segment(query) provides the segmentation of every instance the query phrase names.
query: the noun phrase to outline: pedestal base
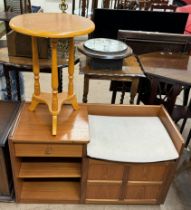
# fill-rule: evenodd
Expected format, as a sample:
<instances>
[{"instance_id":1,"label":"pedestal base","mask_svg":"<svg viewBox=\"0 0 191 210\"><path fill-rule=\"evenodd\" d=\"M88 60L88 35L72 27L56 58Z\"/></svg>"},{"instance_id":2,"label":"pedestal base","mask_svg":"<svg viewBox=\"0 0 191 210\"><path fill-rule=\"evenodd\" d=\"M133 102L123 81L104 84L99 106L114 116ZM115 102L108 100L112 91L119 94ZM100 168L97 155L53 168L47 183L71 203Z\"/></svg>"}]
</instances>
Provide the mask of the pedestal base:
<instances>
[{"instance_id":1,"label":"pedestal base","mask_svg":"<svg viewBox=\"0 0 191 210\"><path fill-rule=\"evenodd\" d=\"M34 111L39 103L44 103L48 105L48 108L50 112L52 115L52 135L56 135L57 133L57 116L61 110L61 108L64 103L71 104L74 110L80 109L79 108L76 97L74 94L69 96L67 92L61 92L63 93L58 93L57 101L56 106L53 106L52 94L48 93L40 93L40 95L35 95L33 94L32 100L31 104L29 108L30 111Z\"/></svg>"}]
</instances>

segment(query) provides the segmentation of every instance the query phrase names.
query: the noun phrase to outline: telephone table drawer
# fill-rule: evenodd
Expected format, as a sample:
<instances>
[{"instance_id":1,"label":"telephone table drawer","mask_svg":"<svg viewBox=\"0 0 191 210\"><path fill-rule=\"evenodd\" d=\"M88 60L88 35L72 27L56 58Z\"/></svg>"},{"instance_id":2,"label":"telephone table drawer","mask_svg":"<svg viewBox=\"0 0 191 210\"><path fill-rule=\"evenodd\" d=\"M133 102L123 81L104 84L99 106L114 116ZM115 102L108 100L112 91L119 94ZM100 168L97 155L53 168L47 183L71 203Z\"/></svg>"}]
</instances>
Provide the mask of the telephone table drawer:
<instances>
[{"instance_id":1,"label":"telephone table drawer","mask_svg":"<svg viewBox=\"0 0 191 210\"><path fill-rule=\"evenodd\" d=\"M29 157L42 156L49 157L47 156L58 157L82 157L82 145L78 145L60 144L30 144L18 143L14 145L15 151L15 155L18 157Z\"/></svg>"}]
</instances>

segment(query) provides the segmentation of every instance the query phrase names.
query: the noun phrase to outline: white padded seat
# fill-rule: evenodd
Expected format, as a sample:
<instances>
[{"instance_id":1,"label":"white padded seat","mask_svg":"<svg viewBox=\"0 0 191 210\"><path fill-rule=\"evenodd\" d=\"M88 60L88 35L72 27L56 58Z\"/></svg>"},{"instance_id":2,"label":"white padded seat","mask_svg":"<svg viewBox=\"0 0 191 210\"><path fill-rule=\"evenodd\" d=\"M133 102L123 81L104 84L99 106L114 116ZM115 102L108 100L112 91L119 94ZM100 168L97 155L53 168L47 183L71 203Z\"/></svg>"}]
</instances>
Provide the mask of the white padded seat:
<instances>
[{"instance_id":1,"label":"white padded seat","mask_svg":"<svg viewBox=\"0 0 191 210\"><path fill-rule=\"evenodd\" d=\"M106 160L114 161L143 163L163 161L177 159L179 156L173 143L166 129L158 117L141 117L103 116L89 115L90 137L90 142L87 147L87 154L89 157Z\"/></svg>"}]
</instances>

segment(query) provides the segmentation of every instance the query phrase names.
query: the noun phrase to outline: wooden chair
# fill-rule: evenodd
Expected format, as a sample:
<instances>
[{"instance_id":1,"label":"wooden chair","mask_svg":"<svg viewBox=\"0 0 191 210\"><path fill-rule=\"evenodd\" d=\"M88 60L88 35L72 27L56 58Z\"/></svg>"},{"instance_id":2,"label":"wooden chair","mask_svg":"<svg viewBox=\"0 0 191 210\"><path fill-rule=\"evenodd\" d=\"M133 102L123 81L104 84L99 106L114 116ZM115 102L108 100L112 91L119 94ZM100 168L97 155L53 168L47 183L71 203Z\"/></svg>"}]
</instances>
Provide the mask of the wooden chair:
<instances>
[{"instance_id":1,"label":"wooden chair","mask_svg":"<svg viewBox=\"0 0 191 210\"><path fill-rule=\"evenodd\" d=\"M149 0L141 0L137 3L139 3L139 10L149 10L150 9L151 1Z\"/></svg>"},{"instance_id":2,"label":"wooden chair","mask_svg":"<svg viewBox=\"0 0 191 210\"><path fill-rule=\"evenodd\" d=\"M72 2L72 14L76 14L80 16L86 17L90 17L90 19L93 15L93 13L94 9L98 7L98 0L92 0L91 2L88 0L79 0L79 4L77 5L76 6L76 1L74 0Z\"/></svg>"},{"instance_id":3,"label":"wooden chair","mask_svg":"<svg viewBox=\"0 0 191 210\"><path fill-rule=\"evenodd\" d=\"M175 105L175 107L172 113L174 119L176 123L178 121L182 118L183 118L183 120L180 130L181 134L182 133L185 127L186 123L189 118L191 118L191 100L190 98L189 104L186 106ZM189 133L185 142L185 147L187 147L188 146L191 139L191 128L189 132Z\"/></svg>"},{"instance_id":4,"label":"wooden chair","mask_svg":"<svg viewBox=\"0 0 191 210\"><path fill-rule=\"evenodd\" d=\"M168 5L169 1L167 0L152 0L150 1L152 6L154 4L157 5Z\"/></svg>"},{"instance_id":5,"label":"wooden chair","mask_svg":"<svg viewBox=\"0 0 191 210\"><path fill-rule=\"evenodd\" d=\"M4 0L4 11L8 11L10 7L10 0Z\"/></svg>"},{"instance_id":6,"label":"wooden chair","mask_svg":"<svg viewBox=\"0 0 191 210\"><path fill-rule=\"evenodd\" d=\"M151 4L151 11L158 11L171 12L175 12L177 7L178 6L173 5L161 4Z\"/></svg>"},{"instance_id":7,"label":"wooden chair","mask_svg":"<svg viewBox=\"0 0 191 210\"><path fill-rule=\"evenodd\" d=\"M135 55L139 55L142 54L156 51L171 52L189 52L190 50L191 36L179 34L160 33L156 32L130 31L119 30L118 35L118 39L126 43L132 48ZM123 99L125 94L125 92L129 92L130 86L131 84L128 82L125 83L121 82L112 81L110 87L110 91L113 91L111 103L115 103L116 95L117 92L122 92L122 97L120 103L123 103ZM150 97L149 96L150 92L148 95L145 91L141 91L139 95L137 103L139 103L144 98L146 104L146 97ZM182 87L185 89L184 94L184 100L183 105L187 104L190 87ZM149 89L150 85L148 80L141 81L141 83L143 83L149 87L145 89ZM163 86L163 92L160 93L165 93L166 91ZM149 99L147 98L147 103L149 103ZM173 84L169 84L169 89L170 87Z\"/></svg>"},{"instance_id":8,"label":"wooden chair","mask_svg":"<svg viewBox=\"0 0 191 210\"><path fill-rule=\"evenodd\" d=\"M185 147L187 147L188 146L191 139L191 128L190 130L185 143Z\"/></svg>"},{"instance_id":9,"label":"wooden chair","mask_svg":"<svg viewBox=\"0 0 191 210\"><path fill-rule=\"evenodd\" d=\"M30 0L4 0L4 4L5 10L6 11L14 12L22 14L24 13L28 13L32 12L32 9Z\"/></svg>"},{"instance_id":10,"label":"wooden chair","mask_svg":"<svg viewBox=\"0 0 191 210\"><path fill-rule=\"evenodd\" d=\"M114 9L124 9L135 10L137 9L139 5L137 1L133 0L115 0L114 3Z\"/></svg>"}]
</instances>

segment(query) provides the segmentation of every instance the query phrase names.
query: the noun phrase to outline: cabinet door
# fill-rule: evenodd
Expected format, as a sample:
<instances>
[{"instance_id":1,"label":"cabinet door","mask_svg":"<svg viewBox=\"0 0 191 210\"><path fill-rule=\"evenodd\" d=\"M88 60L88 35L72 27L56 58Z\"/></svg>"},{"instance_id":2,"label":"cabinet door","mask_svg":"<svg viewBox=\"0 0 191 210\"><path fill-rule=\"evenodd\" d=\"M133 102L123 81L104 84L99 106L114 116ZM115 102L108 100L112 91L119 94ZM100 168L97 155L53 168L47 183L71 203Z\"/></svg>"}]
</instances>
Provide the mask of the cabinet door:
<instances>
[{"instance_id":1,"label":"cabinet door","mask_svg":"<svg viewBox=\"0 0 191 210\"><path fill-rule=\"evenodd\" d=\"M113 199L118 200L120 195L121 185L120 183L89 183L87 184L86 199Z\"/></svg>"},{"instance_id":2,"label":"cabinet door","mask_svg":"<svg viewBox=\"0 0 191 210\"><path fill-rule=\"evenodd\" d=\"M150 201L148 200L155 202L159 199L160 194L161 190L161 185L156 185L144 184L140 184L138 185L127 185L126 189L126 193L125 200L129 200Z\"/></svg>"},{"instance_id":3,"label":"cabinet door","mask_svg":"<svg viewBox=\"0 0 191 210\"><path fill-rule=\"evenodd\" d=\"M157 164L133 164L129 165L128 180L131 181L163 181L165 178L167 174L169 167L169 165L164 163L160 164L156 163Z\"/></svg>"},{"instance_id":4,"label":"cabinet door","mask_svg":"<svg viewBox=\"0 0 191 210\"><path fill-rule=\"evenodd\" d=\"M121 164L111 163L103 161L99 161L89 160L88 173L88 180L122 180L124 170L124 166Z\"/></svg>"}]
</instances>

